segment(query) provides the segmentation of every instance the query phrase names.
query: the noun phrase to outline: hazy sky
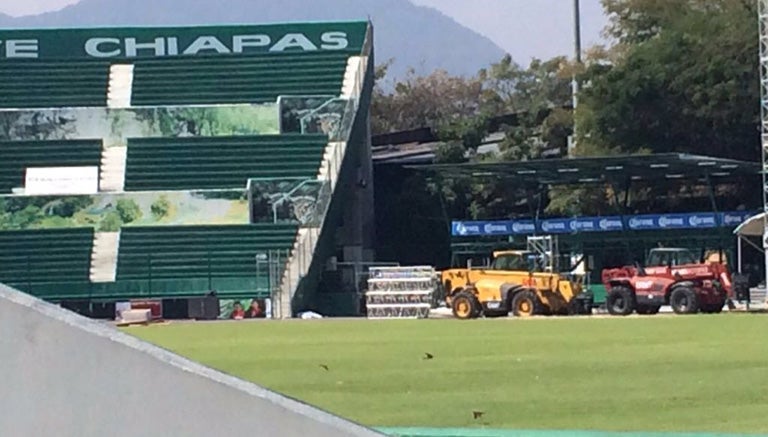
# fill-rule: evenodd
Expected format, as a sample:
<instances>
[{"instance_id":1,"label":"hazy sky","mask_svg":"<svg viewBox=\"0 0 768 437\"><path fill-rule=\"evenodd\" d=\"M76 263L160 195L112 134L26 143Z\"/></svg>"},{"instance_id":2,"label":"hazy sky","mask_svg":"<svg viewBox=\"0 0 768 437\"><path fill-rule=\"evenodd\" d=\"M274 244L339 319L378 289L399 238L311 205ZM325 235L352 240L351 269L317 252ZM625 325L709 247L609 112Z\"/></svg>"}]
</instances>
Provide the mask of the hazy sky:
<instances>
[{"instance_id":1,"label":"hazy sky","mask_svg":"<svg viewBox=\"0 0 768 437\"><path fill-rule=\"evenodd\" d=\"M40 13L48 11L60 9L68 5L73 4L78 2L78 0L0 0L0 12L15 16Z\"/></svg>"},{"instance_id":2,"label":"hazy sky","mask_svg":"<svg viewBox=\"0 0 768 437\"><path fill-rule=\"evenodd\" d=\"M530 57L548 58L560 54L573 54L573 0L410 0L417 4L434 7L462 24L483 34L511 53L518 62L525 63ZM586 47L600 41L600 32L606 21L600 5L600 0L581 0L583 45ZM34 14L59 9L79 0L0 0L0 12L15 16L29 14Z\"/></svg>"},{"instance_id":3,"label":"hazy sky","mask_svg":"<svg viewBox=\"0 0 768 437\"><path fill-rule=\"evenodd\" d=\"M560 54L571 55L574 51L573 0L410 0L414 3L437 8L460 23L488 37L513 55L514 59L522 64L532 57L547 59ZM607 22L599 0L580 0L582 24L582 43L584 48L601 42L600 33Z\"/></svg>"}]
</instances>

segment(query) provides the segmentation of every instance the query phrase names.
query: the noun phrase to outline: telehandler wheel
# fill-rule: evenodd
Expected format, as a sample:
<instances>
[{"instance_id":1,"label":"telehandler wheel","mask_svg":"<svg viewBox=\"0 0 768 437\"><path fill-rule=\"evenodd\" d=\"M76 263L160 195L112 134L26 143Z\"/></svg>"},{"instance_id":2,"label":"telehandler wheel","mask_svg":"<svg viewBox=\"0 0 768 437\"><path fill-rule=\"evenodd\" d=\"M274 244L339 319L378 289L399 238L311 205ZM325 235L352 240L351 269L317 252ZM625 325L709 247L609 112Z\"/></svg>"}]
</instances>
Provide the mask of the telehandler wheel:
<instances>
[{"instance_id":1,"label":"telehandler wheel","mask_svg":"<svg viewBox=\"0 0 768 437\"><path fill-rule=\"evenodd\" d=\"M565 315L572 315L570 316L579 315L592 315L592 301L586 301L575 298L569 302L565 311Z\"/></svg>"},{"instance_id":2,"label":"telehandler wheel","mask_svg":"<svg viewBox=\"0 0 768 437\"><path fill-rule=\"evenodd\" d=\"M462 291L453 296L452 301L452 309L455 317L463 320L476 318L480 312L480 305L475 296L471 293L466 291Z\"/></svg>"},{"instance_id":3,"label":"telehandler wheel","mask_svg":"<svg viewBox=\"0 0 768 437\"><path fill-rule=\"evenodd\" d=\"M637 313L643 315L653 315L658 314L660 310L660 306L654 305L638 305L637 308Z\"/></svg>"},{"instance_id":4,"label":"telehandler wheel","mask_svg":"<svg viewBox=\"0 0 768 437\"><path fill-rule=\"evenodd\" d=\"M700 305L698 297L693 289L686 287L678 287L672 291L669 300L673 310L676 314L694 314L699 312Z\"/></svg>"},{"instance_id":5,"label":"telehandler wheel","mask_svg":"<svg viewBox=\"0 0 768 437\"><path fill-rule=\"evenodd\" d=\"M623 286L613 286L606 299L606 306L610 315L621 316L626 316L631 314L635 310L636 304L635 296L630 288Z\"/></svg>"},{"instance_id":6,"label":"telehandler wheel","mask_svg":"<svg viewBox=\"0 0 768 437\"><path fill-rule=\"evenodd\" d=\"M521 291L516 294L513 299L511 305L514 316L519 317L529 317L542 314L544 311L542 304L538 296L533 291Z\"/></svg>"}]
</instances>

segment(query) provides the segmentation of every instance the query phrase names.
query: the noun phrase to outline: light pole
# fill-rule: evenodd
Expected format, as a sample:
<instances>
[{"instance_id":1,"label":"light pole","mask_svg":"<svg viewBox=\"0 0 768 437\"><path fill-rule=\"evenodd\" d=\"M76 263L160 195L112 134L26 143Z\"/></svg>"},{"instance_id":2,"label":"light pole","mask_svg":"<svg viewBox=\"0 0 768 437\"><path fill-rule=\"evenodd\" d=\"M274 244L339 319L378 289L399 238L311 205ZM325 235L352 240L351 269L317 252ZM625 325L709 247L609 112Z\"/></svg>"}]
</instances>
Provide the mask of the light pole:
<instances>
[{"instance_id":1,"label":"light pole","mask_svg":"<svg viewBox=\"0 0 768 437\"><path fill-rule=\"evenodd\" d=\"M578 102L578 95L580 87L577 75L580 66L582 62L581 37L580 12L580 0L574 0L573 8L574 26L574 36L575 62L572 80L572 112L574 117L573 128L573 134L569 146L568 155L571 157L577 142L577 125L575 115Z\"/></svg>"}]
</instances>

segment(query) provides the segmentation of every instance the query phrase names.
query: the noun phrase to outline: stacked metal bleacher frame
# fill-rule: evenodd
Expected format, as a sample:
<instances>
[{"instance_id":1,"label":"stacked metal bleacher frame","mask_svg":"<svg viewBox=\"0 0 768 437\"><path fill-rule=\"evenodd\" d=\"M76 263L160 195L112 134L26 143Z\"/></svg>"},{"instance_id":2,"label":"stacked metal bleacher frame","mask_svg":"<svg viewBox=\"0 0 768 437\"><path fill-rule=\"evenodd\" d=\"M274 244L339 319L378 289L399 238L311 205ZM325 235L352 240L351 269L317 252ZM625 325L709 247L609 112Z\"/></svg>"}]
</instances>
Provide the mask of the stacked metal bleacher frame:
<instances>
[{"instance_id":1,"label":"stacked metal bleacher frame","mask_svg":"<svg viewBox=\"0 0 768 437\"><path fill-rule=\"evenodd\" d=\"M366 294L366 302L367 318L372 319L413 319L428 318L433 304L433 296L437 286L436 273L434 267L424 266L412 266L408 267L371 267L369 271L368 288Z\"/></svg>"}]
</instances>

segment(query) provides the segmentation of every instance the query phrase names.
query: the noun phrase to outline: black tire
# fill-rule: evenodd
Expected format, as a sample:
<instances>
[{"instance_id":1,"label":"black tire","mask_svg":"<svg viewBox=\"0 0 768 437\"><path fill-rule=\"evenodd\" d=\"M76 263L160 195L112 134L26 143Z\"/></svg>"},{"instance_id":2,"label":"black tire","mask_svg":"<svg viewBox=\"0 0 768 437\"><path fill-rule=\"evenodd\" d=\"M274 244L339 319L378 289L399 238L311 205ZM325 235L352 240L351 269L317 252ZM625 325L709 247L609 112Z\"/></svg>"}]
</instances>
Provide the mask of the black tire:
<instances>
[{"instance_id":1,"label":"black tire","mask_svg":"<svg viewBox=\"0 0 768 437\"><path fill-rule=\"evenodd\" d=\"M571 316L578 315L592 315L593 301L591 298L586 300L585 299L573 298L568 304L566 311L566 314Z\"/></svg>"},{"instance_id":2,"label":"black tire","mask_svg":"<svg viewBox=\"0 0 768 437\"><path fill-rule=\"evenodd\" d=\"M673 310L677 314L694 314L699 312L700 306L699 300L694 290L686 286L682 286L674 289L671 294L669 300Z\"/></svg>"},{"instance_id":3,"label":"black tire","mask_svg":"<svg viewBox=\"0 0 768 437\"><path fill-rule=\"evenodd\" d=\"M512 312L515 317L529 317L544 314L544 309L542 303L534 291L520 291L513 297L511 305Z\"/></svg>"},{"instance_id":4,"label":"black tire","mask_svg":"<svg viewBox=\"0 0 768 437\"><path fill-rule=\"evenodd\" d=\"M452 310L455 317L462 320L472 319L477 318L481 310L480 304L473 293L467 291L463 291L454 295L452 299Z\"/></svg>"},{"instance_id":5,"label":"black tire","mask_svg":"<svg viewBox=\"0 0 768 437\"><path fill-rule=\"evenodd\" d=\"M653 315L658 314L660 310L660 306L654 305L638 305L636 310L638 314L645 315Z\"/></svg>"},{"instance_id":6,"label":"black tire","mask_svg":"<svg viewBox=\"0 0 768 437\"><path fill-rule=\"evenodd\" d=\"M609 314L616 316L628 316L636 309L636 301L635 296L632 290L625 286L613 286L606 299L606 307L608 310Z\"/></svg>"}]
</instances>

